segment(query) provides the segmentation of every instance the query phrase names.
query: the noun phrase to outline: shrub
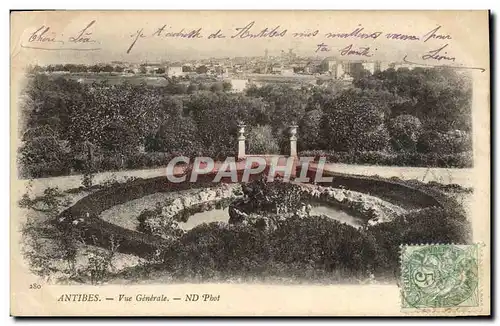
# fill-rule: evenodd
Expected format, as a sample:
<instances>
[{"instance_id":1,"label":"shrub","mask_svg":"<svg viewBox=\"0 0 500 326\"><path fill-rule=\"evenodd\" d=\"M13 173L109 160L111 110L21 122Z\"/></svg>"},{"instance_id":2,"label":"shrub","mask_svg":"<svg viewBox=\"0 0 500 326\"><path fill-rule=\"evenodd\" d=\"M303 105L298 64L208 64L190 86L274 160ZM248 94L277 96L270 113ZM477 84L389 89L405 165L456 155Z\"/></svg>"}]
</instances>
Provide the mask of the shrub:
<instances>
[{"instance_id":1,"label":"shrub","mask_svg":"<svg viewBox=\"0 0 500 326\"><path fill-rule=\"evenodd\" d=\"M304 150L318 148L319 144L320 130L320 126L321 120L323 116L323 112L319 109L315 109L307 112L302 119L299 124L298 148Z\"/></svg>"},{"instance_id":2,"label":"shrub","mask_svg":"<svg viewBox=\"0 0 500 326\"><path fill-rule=\"evenodd\" d=\"M370 94L356 90L345 90L325 109L325 113L321 122L321 128L323 144L324 148L338 151L373 150L381 150L386 147L389 141L389 136L384 124L385 115L387 110L387 104L383 101L379 99L370 97Z\"/></svg>"},{"instance_id":3,"label":"shrub","mask_svg":"<svg viewBox=\"0 0 500 326\"><path fill-rule=\"evenodd\" d=\"M202 147L201 143L197 138L197 127L193 120L189 117L184 117L180 116L178 117L171 117L162 124L156 136L156 139L158 143L158 150L164 152L175 153L177 152L182 153L187 156L191 156L201 151Z\"/></svg>"},{"instance_id":4,"label":"shrub","mask_svg":"<svg viewBox=\"0 0 500 326\"><path fill-rule=\"evenodd\" d=\"M250 183L243 184L242 189L244 196L243 200L247 203L245 208L250 212L260 213L261 212L284 213L294 212L302 206L301 202L301 190L298 186L281 181L278 179L273 182L267 182L265 175L260 178Z\"/></svg>"},{"instance_id":5,"label":"shrub","mask_svg":"<svg viewBox=\"0 0 500 326\"><path fill-rule=\"evenodd\" d=\"M250 274L260 274L265 270L270 258L270 246L268 242L267 235L249 226L235 226L215 223L203 224L192 229L179 239L175 246L171 246L165 253L165 267L178 277L197 277L214 279L232 277L236 275L246 276Z\"/></svg>"},{"instance_id":6,"label":"shrub","mask_svg":"<svg viewBox=\"0 0 500 326\"><path fill-rule=\"evenodd\" d=\"M429 153L436 153L447 154L458 153L472 150L472 139L470 134L459 130L451 131L444 133L433 130L429 130L422 133L417 145L418 152Z\"/></svg>"},{"instance_id":7,"label":"shrub","mask_svg":"<svg viewBox=\"0 0 500 326\"><path fill-rule=\"evenodd\" d=\"M248 152L254 154L275 154L279 152L279 147L275 138L269 125L263 126L257 126L252 128L248 133L247 139L248 143Z\"/></svg>"},{"instance_id":8,"label":"shrub","mask_svg":"<svg viewBox=\"0 0 500 326\"><path fill-rule=\"evenodd\" d=\"M139 222L138 230L145 233L154 235L159 236L167 240L172 240L177 238L183 234L183 230L179 226L178 222L172 217L162 215L162 206L158 205L157 207L151 210L144 210L137 218Z\"/></svg>"},{"instance_id":9,"label":"shrub","mask_svg":"<svg viewBox=\"0 0 500 326\"><path fill-rule=\"evenodd\" d=\"M408 213L404 216L387 223L382 223L370 228L369 232L386 252L384 264L393 270L398 271L399 263L399 249L400 245L426 243L426 244L437 243L444 243L465 244L470 242L471 238L471 228L466 216L461 212L456 210L439 208L429 208L422 210Z\"/></svg>"},{"instance_id":10,"label":"shrub","mask_svg":"<svg viewBox=\"0 0 500 326\"><path fill-rule=\"evenodd\" d=\"M94 174L92 172L88 171L86 171L82 176L82 184L86 189L90 189L92 187L93 183Z\"/></svg>"},{"instance_id":11,"label":"shrub","mask_svg":"<svg viewBox=\"0 0 500 326\"><path fill-rule=\"evenodd\" d=\"M318 150L306 151L300 152L300 156L307 157L313 157L317 160L321 157L325 157L327 162L334 163L359 164L398 166L429 167L462 168L468 168L473 166L473 161L472 152L455 153L451 154L430 153L404 152L393 153L376 151L356 152L338 152Z\"/></svg>"},{"instance_id":12,"label":"shrub","mask_svg":"<svg viewBox=\"0 0 500 326\"><path fill-rule=\"evenodd\" d=\"M18 159L20 164L24 165L46 163L51 162L57 162L66 163L67 155L70 151L70 148L67 141L61 140L57 132L53 131L51 127L47 125L43 125L37 128L28 129L23 136L23 142L18 151L19 156Z\"/></svg>"},{"instance_id":13,"label":"shrub","mask_svg":"<svg viewBox=\"0 0 500 326\"><path fill-rule=\"evenodd\" d=\"M31 190L28 188L28 192L23 195L18 203L19 207L24 208L32 209L43 212L47 213L50 217L54 217L58 214L60 209L65 206L69 205L69 201L64 199L64 194L56 187L49 187L44 190L42 195L31 199L30 194Z\"/></svg>"},{"instance_id":14,"label":"shrub","mask_svg":"<svg viewBox=\"0 0 500 326\"><path fill-rule=\"evenodd\" d=\"M24 142L18 149L18 155L17 159L19 168L19 173L21 177L33 177L31 178L45 177L48 171L52 175L63 175L69 173L69 157L70 149L67 142L59 139L57 133L53 132L50 127L42 128L29 129L25 134L23 138Z\"/></svg>"},{"instance_id":15,"label":"shrub","mask_svg":"<svg viewBox=\"0 0 500 326\"><path fill-rule=\"evenodd\" d=\"M66 165L62 162L46 162L35 164L37 163L22 164L18 166L19 170L19 178L40 178L52 176L58 176L67 175L71 173L71 168L69 164Z\"/></svg>"},{"instance_id":16,"label":"shrub","mask_svg":"<svg viewBox=\"0 0 500 326\"><path fill-rule=\"evenodd\" d=\"M103 281L109 275L111 271L114 267L113 262L114 257L117 251L121 244L111 235L110 242L110 250L96 247L90 247L86 248L85 255L89 258L83 268L79 269L78 272L81 275L85 275L89 277L91 284L97 284Z\"/></svg>"},{"instance_id":17,"label":"shrub","mask_svg":"<svg viewBox=\"0 0 500 326\"><path fill-rule=\"evenodd\" d=\"M70 230L60 230L52 224L29 218L22 227L21 232L22 237L21 248L24 259L26 260L31 271L36 275L49 277L54 273L61 270L72 276L75 272L78 239L78 235ZM60 260L66 264L66 268L56 265Z\"/></svg>"},{"instance_id":18,"label":"shrub","mask_svg":"<svg viewBox=\"0 0 500 326\"><path fill-rule=\"evenodd\" d=\"M411 115L400 115L395 118L391 120L389 126L390 126L391 142L394 149L400 151L400 150L409 151L415 151L417 143L421 133L422 125L418 118Z\"/></svg>"},{"instance_id":19,"label":"shrub","mask_svg":"<svg viewBox=\"0 0 500 326\"><path fill-rule=\"evenodd\" d=\"M362 233L356 229L325 216L313 216L307 218L293 217L286 219L276 231L271 235L274 258L278 261L286 264L297 263L303 266L310 266L316 269L321 269L331 272L338 270L346 272L352 275L366 275L370 272L369 267L377 257L373 257L373 244L368 243Z\"/></svg>"}]
</instances>

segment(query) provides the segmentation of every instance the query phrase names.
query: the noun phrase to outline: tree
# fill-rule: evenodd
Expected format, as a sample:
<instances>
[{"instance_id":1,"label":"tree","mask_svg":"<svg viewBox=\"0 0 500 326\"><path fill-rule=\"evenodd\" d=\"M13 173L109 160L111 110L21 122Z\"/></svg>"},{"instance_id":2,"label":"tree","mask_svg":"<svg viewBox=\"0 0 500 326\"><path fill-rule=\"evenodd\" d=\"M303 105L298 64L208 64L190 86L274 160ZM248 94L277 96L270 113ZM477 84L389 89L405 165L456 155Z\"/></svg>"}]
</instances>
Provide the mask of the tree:
<instances>
[{"instance_id":1,"label":"tree","mask_svg":"<svg viewBox=\"0 0 500 326\"><path fill-rule=\"evenodd\" d=\"M424 130L421 134L416 146L419 152L428 153L450 154L463 152L472 150L472 138L470 133L458 130L454 131L450 131L445 133L434 130Z\"/></svg>"},{"instance_id":2,"label":"tree","mask_svg":"<svg viewBox=\"0 0 500 326\"><path fill-rule=\"evenodd\" d=\"M398 70L390 69L375 74L371 76L364 76L353 81L355 86L365 90L374 90L378 92L386 91L394 95L397 100L389 104L393 116L404 114L411 114L419 118L422 123L437 131L444 132L457 129L467 131L471 130L471 110L472 84L470 75L462 73L450 68L434 68L430 69L416 68L412 70L399 68Z\"/></svg>"},{"instance_id":3,"label":"tree","mask_svg":"<svg viewBox=\"0 0 500 326\"><path fill-rule=\"evenodd\" d=\"M158 127L159 123L156 118L160 105L161 98L157 89L149 88L144 84L134 85L127 84L108 86L106 84L92 85L89 90L84 93L84 106L72 106L70 127L68 135L72 144L88 141L102 149L117 152L126 152L143 143L145 137Z\"/></svg>"},{"instance_id":4,"label":"tree","mask_svg":"<svg viewBox=\"0 0 500 326\"><path fill-rule=\"evenodd\" d=\"M258 126L252 127L248 133L247 137L248 145L248 152L252 154L274 154L279 153L280 149L276 140L272 132L271 126L267 125L263 126Z\"/></svg>"},{"instance_id":5,"label":"tree","mask_svg":"<svg viewBox=\"0 0 500 326\"><path fill-rule=\"evenodd\" d=\"M246 94L252 97L262 98L266 102L270 104L268 108L271 119L271 124L273 127L275 134L280 134L283 130L288 128L291 124L300 121L304 115L308 100L307 93L303 90L296 90L289 86L275 85L267 85L260 87L250 86Z\"/></svg>"},{"instance_id":6,"label":"tree","mask_svg":"<svg viewBox=\"0 0 500 326\"><path fill-rule=\"evenodd\" d=\"M409 151L415 151L418 140L422 131L422 125L419 119L411 115L400 115L390 121L389 125L390 129L391 139L392 145L395 150L402 151L400 150Z\"/></svg>"},{"instance_id":7,"label":"tree","mask_svg":"<svg viewBox=\"0 0 500 326\"><path fill-rule=\"evenodd\" d=\"M310 96L308 97L308 101L306 111L314 110L318 110L323 111L323 109L331 104L335 99L337 93L336 89L332 88L314 87L309 91Z\"/></svg>"},{"instance_id":8,"label":"tree","mask_svg":"<svg viewBox=\"0 0 500 326\"><path fill-rule=\"evenodd\" d=\"M73 64L66 64L63 66L63 70L69 72L75 72L75 65Z\"/></svg>"},{"instance_id":9,"label":"tree","mask_svg":"<svg viewBox=\"0 0 500 326\"><path fill-rule=\"evenodd\" d=\"M224 83L223 81L223 89L226 93L227 92L231 91L232 87L232 84L229 82L225 81Z\"/></svg>"},{"instance_id":10,"label":"tree","mask_svg":"<svg viewBox=\"0 0 500 326\"><path fill-rule=\"evenodd\" d=\"M302 120L301 120L299 124L298 147L302 150L307 150L318 149L320 145L320 130L321 121L323 116L323 112L318 109L307 111Z\"/></svg>"},{"instance_id":11,"label":"tree","mask_svg":"<svg viewBox=\"0 0 500 326\"><path fill-rule=\"evenodd\" d=\"M98 72L102 71L102 67L98 65L94 65L90 67L90 71L94 72L95 73L100 73Z\"/></svg>"},{"instance_id":12,"label":"tree","mask_svg":"<svg viewBox=\"0 0 500 326\"><path fill-rule=\"evenodd\" d=\"M54 67L54 71L64 71L64 65L60 64L56 64Z\"/></svg>"},{"instance_id":13,"label":"tree","mask_svg":"<svg viewBox=\"0 0 500 326\"><path fill-rule=\"evenodd\" d=\"M67 140L68 130L70 127L71 114L70 107L74 106L83 107L83 97L85 93L85 86L73 80L61 77L51 80L47 75L36 74L25 87L21 109L23 121L26 125L27 130L43 126L47 126L63 140Z\"/></svg>"},{"instance_id":14,"label":"tree","mask_svg":"<svg viewBox=\"0 0 500 326\"><path fill-rule=\"evenodd\" d=\"M384 124L385 116L387 108L385 103L359 90L348 90L341 93L330 107L325 108L325 112L321 124L321 130L323 146L327 149L342 151L359 151L382 150L387 146L389 139L388 132Z\"/></svg>"},{"instance_id":15,"label":"tree","mask_svg":"<svg viewBox=\"0 0 500 326\"><path fill-rule=\"evenodd\" d=\"M206 74L208 72L208 68L204 65L202 65L196 68L196 73L201 74Z\"/></svg>"},{"instance_id":16,"label":"tree","mask_svg":"<svg viewBox=\"0 0 500 326\"><path fill-rule=\"evenodd\" d=\"M371 72L363 68L361 69L354 69L351 73L352 76L354 80L362 79L367 77L371 75Z\"/></svg>"},{"instance_id":17,"label":"tree","mask_svg":"<svg viewBox=\"0 0 500 326\"><path fill-rule=\"evenodd\" d=\"M222 82L216 82L211 85L210 90L213 92L220 92L224 90L224 87Z\"/></svg>"},{"instance_id":18,"label":"tree","mask_svg":"<svg viewBox=\"0 0 500 326\"><path fill-rule=\"evenodd\" d=\"M101 71L110 73L114 71L114 70L113 66L112 66L108 64L109 65L105 65L102 69Z\"/></svg>"},{"instance_id":19,"label":"tree","mask_svg":"<svg viewBox=\"0 0 500 326\"><path fill-rule=\"evenodd\" d=\"M187 93L190 94L194 93L194 92L198 91L199 88L198 85L191 82L188 87L187 89Z\"/></svg>"},{"instance_id":20,"label":"tree","mask_svg":"<svg viewBox=\"0 0 500 326\"><path fill-rule=\"evenodd\" d=\"M20 160L24 165L39 164L43 163L48 164L52 163L61 164L66 160L66 155L70 152L66 142L59 139L58 135L54 133L51 135L39 133L41 134L33 134L28 137L26 137L24 142L19 149L20 156ZM46 128L51 129L47 125Z\"/></svg>"},{"instance_id":21,"label":"tree","mask_svg":"<svg viewBox=\"0 0 500 326\"><path fill-rule=\"evenodd\" d=\"M158 143L159 150L164 152L173 153L177 153L188 156L195 155L201 151L201 145L197 137L197 128L191 117L176 116L178 117L172 117L164 121L159 129L156 136Z\"/></svg>"},{"instance_id":22,"label":"tree","mask_svg":"<svg viewBox=\"0 0 500 326\"><path fill-rule=\"evenodd\" d=\"M196 124L198 131L198 139L203 143L203 147L207 154L216 156L214 158L224 157L228 155L234 155L236 148L236 138L238 121L243 121L250 125L254 125L256 120L260 118L259 114L265 110L263 101L246 97L240 94L230 94L221 92L217 93L200 91L189 96L184 103L185 115L191 115Z\"/></svg>"},{"instance_id":23,"label":"tree","mask_svg":"<svg viewBox=\"0 0 500 326\"><path fill-rule=\"evenodd\" d=\"M186 94L188 91L188 87L186 84L177 82L173 80L168 83L168 84L165 88L166 93L171 94Z\"/></svg>"}]
</instances>

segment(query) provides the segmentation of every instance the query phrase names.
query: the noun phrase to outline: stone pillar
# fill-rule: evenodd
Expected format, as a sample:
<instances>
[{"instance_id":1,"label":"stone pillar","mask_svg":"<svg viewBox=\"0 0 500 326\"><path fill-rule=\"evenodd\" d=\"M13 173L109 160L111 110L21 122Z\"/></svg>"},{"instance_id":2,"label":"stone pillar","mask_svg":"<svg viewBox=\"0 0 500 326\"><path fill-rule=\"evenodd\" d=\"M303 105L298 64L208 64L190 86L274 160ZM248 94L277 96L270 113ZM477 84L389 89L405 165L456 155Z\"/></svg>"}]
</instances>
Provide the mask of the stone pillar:
<instances>
[{"instance_id":1,"label":"stone pillar","mask_svg":"<svg viewBox=\"0 0 500 326\"><path fill-rule=\"evenodd\" d=\"M240 122L238 125L239 131L238 129L239 134L238 139L238 159L241 159L245 158L246 155L245 150L245 139L246 139L244 134L245 132L245 124L244 124Z\"/></svg>"},{"instance_id":2,"label":"stone pillar","mask_svg":"<svg viewBox=\"0 0 500 326\"><path fill-rule=\"evenodd\" d=\"M297 157L297 135L296 137L297 132L297 128L298 126L294 124L293 123L290 127L290 156L293 157Z\"/></svg>"}]
</instances>

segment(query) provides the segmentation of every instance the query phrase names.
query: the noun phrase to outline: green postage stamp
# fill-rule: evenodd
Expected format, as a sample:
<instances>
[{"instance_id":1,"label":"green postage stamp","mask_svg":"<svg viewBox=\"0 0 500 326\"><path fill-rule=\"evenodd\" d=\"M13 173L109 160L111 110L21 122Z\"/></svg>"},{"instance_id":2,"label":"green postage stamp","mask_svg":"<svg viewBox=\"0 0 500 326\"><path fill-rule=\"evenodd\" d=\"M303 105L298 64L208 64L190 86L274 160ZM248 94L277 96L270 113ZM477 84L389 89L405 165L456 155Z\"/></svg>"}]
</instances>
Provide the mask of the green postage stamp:
<instances>
[{"instance_id":1,"label":"green postage stamp","mask_svg":"<svg viewBox=\"0 0 500 326\"><path fill-rule=\"evenodd\" d=\"M479 244L465 245L437 244L435 245L408 245L402 247L401 258L401 299L403 308L441 308L464 307L477 307L479 303L479 289L478 272Z\"/></svg>"}]
</instances>

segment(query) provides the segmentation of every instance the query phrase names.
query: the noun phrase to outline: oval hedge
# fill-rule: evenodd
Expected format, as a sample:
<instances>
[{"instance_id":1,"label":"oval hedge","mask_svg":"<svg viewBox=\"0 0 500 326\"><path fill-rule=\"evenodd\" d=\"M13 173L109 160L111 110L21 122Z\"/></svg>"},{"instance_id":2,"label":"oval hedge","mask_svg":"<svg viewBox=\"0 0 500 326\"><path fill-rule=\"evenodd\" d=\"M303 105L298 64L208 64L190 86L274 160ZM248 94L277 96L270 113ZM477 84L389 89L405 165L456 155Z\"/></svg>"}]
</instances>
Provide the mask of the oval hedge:
<instances>
[{"instance_id":1,"label":"oval hedge","mask_svg":"<svg viewBox=\"0 0 500 326\"><path fill-rule=\"evenodd\" d=\"M86 243L109 248L112 240L120 242L118 251L143 257L150 257L156 250L168 245L166 241L162 238L127 229L105 221L99 218L100 214L111 207L158 192L172 192L190 189L215 187L219 184L211 182L216 174L200 175L196 183L187 182L179 183L170 183L166 176L146 179L138 179L122 184L117 184L95 192L81 199L72 206L61 212L55 221L59 227L68 228L77 228ZM389 201L403 201L410 206L415 208L438 207L443 208L452 205L455 209L457 204L439 192L432 189L424 184L412 184L398 180L393 180L376 177L369 177L328 172L324 172L323 176L333 176L333 181L329 183L317 183L324 186L341 187L351 190L375 195ZM309 177L314 178L315 171L311 169L307 173ZM220 182L232 182L228 179L223 178ZM242 171L238 171L240 179ZM252 178L259 178L257 174Z\"/></svg>"}]
</instances>

